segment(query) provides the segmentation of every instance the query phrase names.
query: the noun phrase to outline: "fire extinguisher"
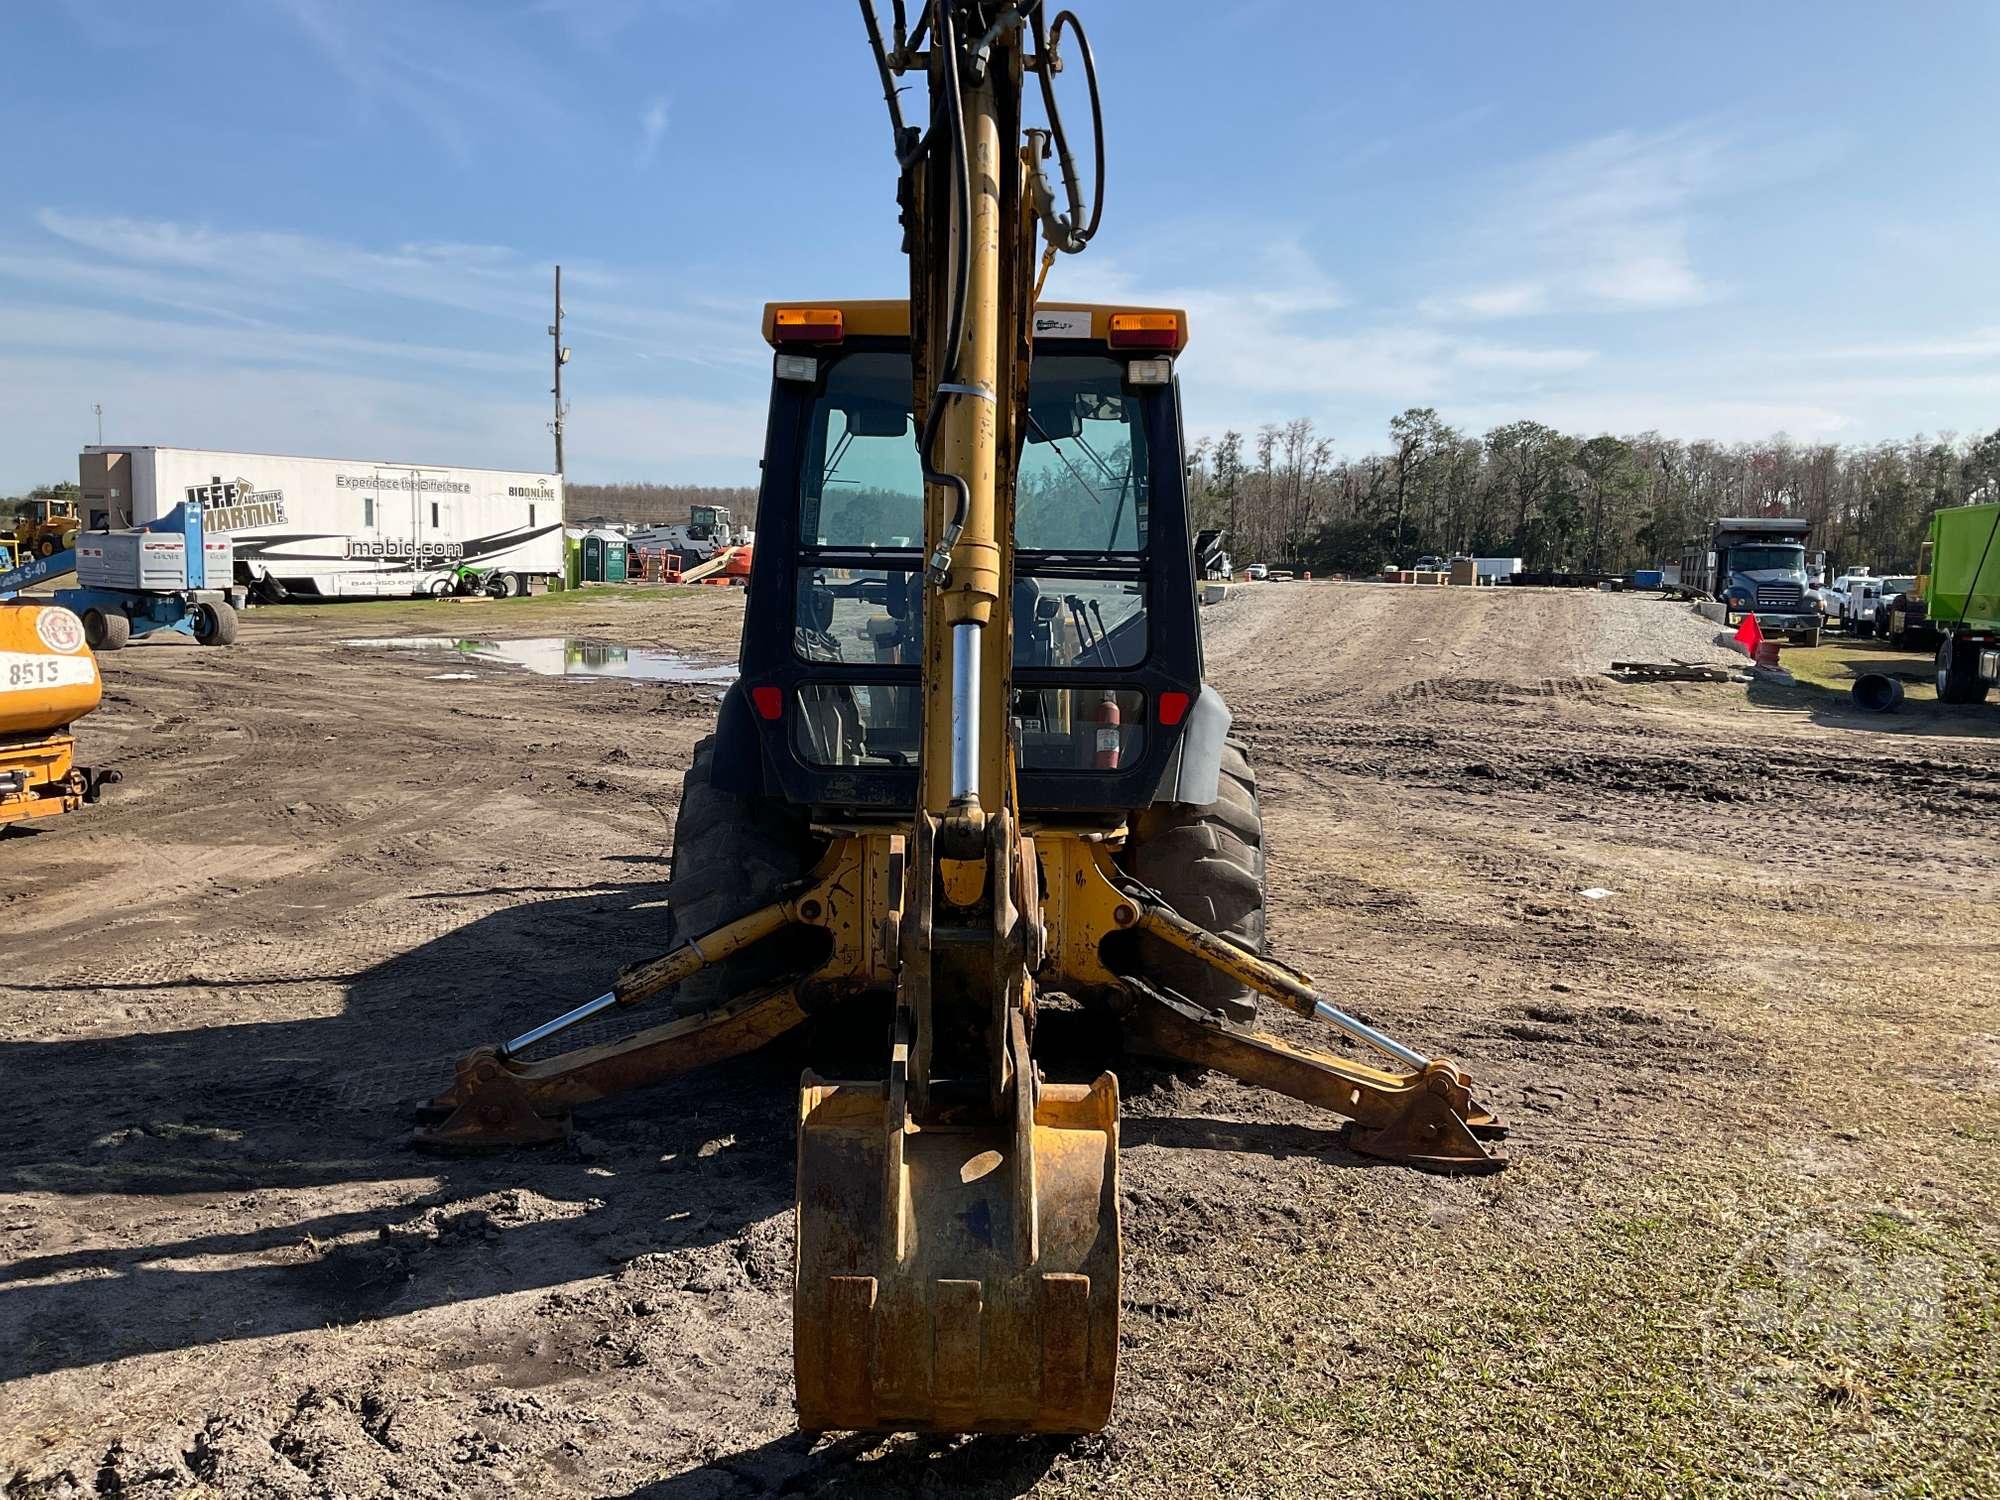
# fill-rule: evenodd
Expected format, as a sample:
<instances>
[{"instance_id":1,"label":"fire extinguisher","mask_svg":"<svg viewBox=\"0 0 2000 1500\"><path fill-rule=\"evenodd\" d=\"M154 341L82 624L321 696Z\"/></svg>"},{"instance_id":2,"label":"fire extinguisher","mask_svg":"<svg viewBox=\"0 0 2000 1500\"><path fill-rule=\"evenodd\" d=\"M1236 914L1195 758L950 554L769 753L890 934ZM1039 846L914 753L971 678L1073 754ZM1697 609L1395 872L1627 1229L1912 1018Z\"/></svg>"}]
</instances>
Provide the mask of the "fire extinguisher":
<instances>
[{"instance_id":1,"label":"fire extinguisher","mask_svg":"<svg viewBox=\"0 0 2000 1500\"><path fill-rule=\"evenodd\" d=\"M1095 768L1101 770L1115 770L1119 767L1121 748L1121 713L1114 691L1105 690L1095 713Z\"/></svg>"}]
</instances>

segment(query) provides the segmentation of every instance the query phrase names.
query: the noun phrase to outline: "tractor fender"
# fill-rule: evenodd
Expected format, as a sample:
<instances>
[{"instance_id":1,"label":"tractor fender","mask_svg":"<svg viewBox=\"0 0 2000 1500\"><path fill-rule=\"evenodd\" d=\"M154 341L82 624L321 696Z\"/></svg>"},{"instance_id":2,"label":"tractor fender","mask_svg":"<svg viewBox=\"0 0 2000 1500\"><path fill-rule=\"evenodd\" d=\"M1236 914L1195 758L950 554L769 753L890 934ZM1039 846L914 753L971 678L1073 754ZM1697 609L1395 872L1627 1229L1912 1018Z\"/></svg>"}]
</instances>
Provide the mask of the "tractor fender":
<instances>
[{"instance_id":1,"label":"tractor fender","mask_svg":"<svg viewBox=\"0 0 2000 1500\"><path fill-rule=\"evenodd\" d=\"M753 708L740 682L731 685L725 692L718 713L711 782L716 788L738 796L751 797L763 796L777 786L776 777L767 777L762 743Z\"/></svg>"},{"instance_id":2,"label":"tractor fender","mask_svg":"<svg viewBox=\"0 0 2000 1500\"><path fill-rule=\"evenodd\" d=\"M1154 796L1154 801L1206 806L1217 800L1225 742L1234 718L1223 697L1214 688L1204 683L1187 715L1181 735Z\"/></svg>"}]
</instances>

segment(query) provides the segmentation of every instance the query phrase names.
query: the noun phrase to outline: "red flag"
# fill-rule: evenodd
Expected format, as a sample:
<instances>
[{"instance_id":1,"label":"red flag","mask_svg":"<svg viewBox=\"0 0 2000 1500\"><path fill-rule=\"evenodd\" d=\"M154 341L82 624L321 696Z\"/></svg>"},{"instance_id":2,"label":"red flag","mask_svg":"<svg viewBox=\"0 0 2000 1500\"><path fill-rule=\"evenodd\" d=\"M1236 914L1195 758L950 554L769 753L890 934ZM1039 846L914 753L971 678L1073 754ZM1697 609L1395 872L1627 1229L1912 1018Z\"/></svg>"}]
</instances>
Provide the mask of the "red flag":
<instances>
[{"instance_id":1,"label":"red flag","mask_svg":"<svg viewBox=\"0 0 2000 1500\"><path fill-rule=\"evenodd\" d=\"M1753 612L1745 616L1733 638L1754 659L1763 641L1763 634L1757 618Z\"/></svg>"}]
</instances>

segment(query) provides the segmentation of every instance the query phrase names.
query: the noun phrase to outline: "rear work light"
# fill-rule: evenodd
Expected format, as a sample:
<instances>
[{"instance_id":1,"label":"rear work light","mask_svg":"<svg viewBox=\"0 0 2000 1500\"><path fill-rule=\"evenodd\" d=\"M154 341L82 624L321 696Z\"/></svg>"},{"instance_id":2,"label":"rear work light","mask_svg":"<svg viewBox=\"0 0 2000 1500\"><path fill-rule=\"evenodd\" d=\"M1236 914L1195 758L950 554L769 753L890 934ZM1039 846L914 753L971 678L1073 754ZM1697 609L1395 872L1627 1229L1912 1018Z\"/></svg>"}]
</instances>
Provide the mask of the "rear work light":
<instances>
[{"instance_id":1,"label":"rear work light","mask_svg":"<svg viewBox=\"0 0 2000 1500\"><path fill-rule=\"evenodd\" d=\"M1112 348L1153 348L1175 350L1180 346L1180 322L1178 313L1113 313L1110 319L1108 342Z\"/></svg>"},{"instance_id":2,"label":"rear work light","mask_svg":"<svg viewBox=\"0 0 2000 1500\"><path fill-rule=\"evenodd\" d=\"M1168 385L1172 379L1172 361L1166 357L1128 361L1128 379L1132 385Z\"/></svg>"},{"instance_id":3,"label":"rear work light","mask_svg":"<svg viewBox=\"0 0 2000 1500\"><path fill-rule=\"evenodd\" d=\"M777 308L774 315L773 336L776 342L834 343L843 339L843 312L837 308Z\"/></svg>"},{"instance_id":4,"label":"rear work light","mask_svg":"<svg viewBox=\"0 0 2000 1500\"><path fill-rule=\"evenodd\" d=\"M812 355L778 354L775 359L775 376L781 380L806 383L816 382L818 371L818 360Z\"/></svg>"}]
</instances>

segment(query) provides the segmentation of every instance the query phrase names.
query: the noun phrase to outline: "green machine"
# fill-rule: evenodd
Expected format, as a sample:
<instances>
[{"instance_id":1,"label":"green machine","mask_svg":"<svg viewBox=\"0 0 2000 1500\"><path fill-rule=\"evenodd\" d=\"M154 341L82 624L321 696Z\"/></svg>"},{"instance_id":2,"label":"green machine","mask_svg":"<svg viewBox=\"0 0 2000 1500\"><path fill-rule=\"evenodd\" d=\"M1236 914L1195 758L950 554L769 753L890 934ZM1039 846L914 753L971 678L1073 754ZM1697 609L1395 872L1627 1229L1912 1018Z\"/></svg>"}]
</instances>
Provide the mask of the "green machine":
<instances>
[{"instance_id":1,"label":"green machine","mask_svg":"<svg viewBox=\"0 0 2000 1500\"><path fill-rule=\"evenodd\" d=\"M1940 509L1932 516L1931 537L1920 558L1918 588L1931 626L1939 638L1935 663L1937 692L1940 702L1969 705L1983 701L2000 677L2000 502Z\"/></svg>"}]
</instances>

